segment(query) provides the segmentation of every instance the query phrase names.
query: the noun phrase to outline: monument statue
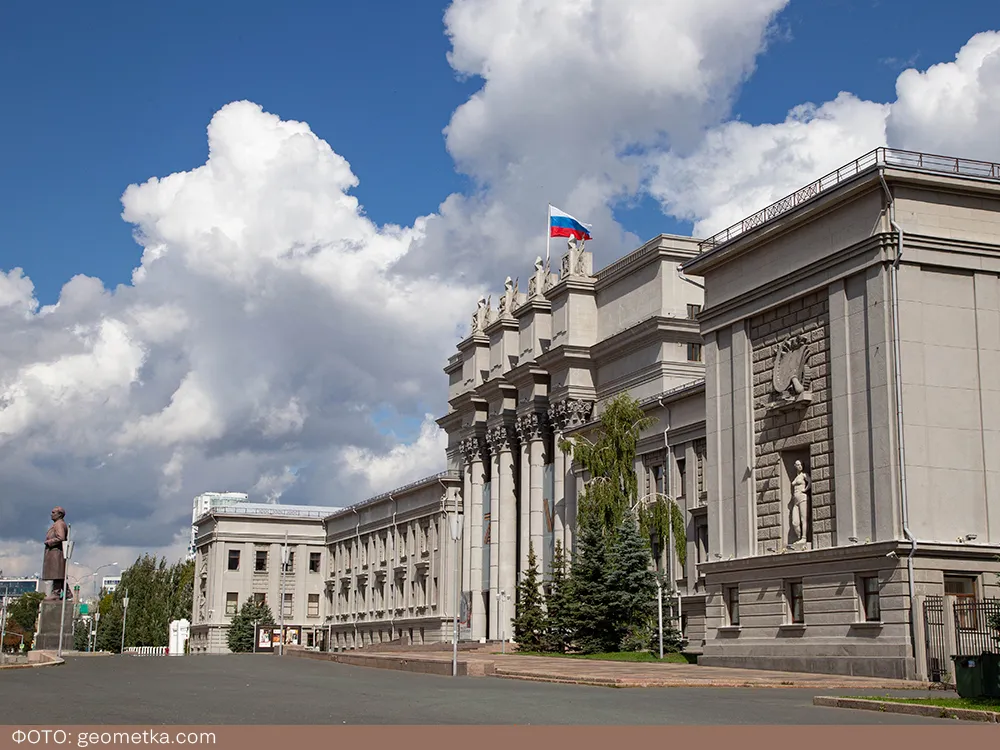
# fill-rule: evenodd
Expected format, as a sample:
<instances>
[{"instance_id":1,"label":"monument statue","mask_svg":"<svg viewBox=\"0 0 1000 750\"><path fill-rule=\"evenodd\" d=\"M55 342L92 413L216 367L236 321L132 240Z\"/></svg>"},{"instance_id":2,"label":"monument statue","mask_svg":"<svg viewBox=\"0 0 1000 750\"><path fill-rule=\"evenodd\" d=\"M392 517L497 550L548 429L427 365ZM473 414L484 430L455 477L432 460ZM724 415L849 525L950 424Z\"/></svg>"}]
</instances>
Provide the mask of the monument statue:
<instances>
[{"instance_id":1,"label":"monument statue","mask_svg":"<svg viewBox=\"0 0 1000 750\"><path fill-rule=\"evenodd\" d=\"M65 510L61 507L56 507L50 512L53 523L48 530L44 543L45 552L43 560L42 579L46 581L52 581L51 593L45 599L50 601L61 599L64 594L66 598L72 599L72 593L65 587L66 569L66 563L63 551L63 542L68 540L69 528L65 520Z\"/></svg>"},{"instance_id":2,"label":"monument statue","mask_svg":"<svg viewBox=\"0 0 1000 750\"><path fill-rule=\"evenodd\" d=\"M503 296L499 299L498 306L498 311L501 316L512 314L518 298L518 281L512 280L509 275L505 280Z\"/></svg>"},{"instance_id":3,"label":"monument statue","mask_svg":"<svg viewBox=\"0 0 1000 750\"><path fill-rule=\"evenodd\" d=\"M793 538L793 544L806 542L808 531L808 493L811 486L811 479L804 469L801 461L795 460L794 467L796 473L791 482L791 507L790 526Z\"/></svg>"}]
</instances>

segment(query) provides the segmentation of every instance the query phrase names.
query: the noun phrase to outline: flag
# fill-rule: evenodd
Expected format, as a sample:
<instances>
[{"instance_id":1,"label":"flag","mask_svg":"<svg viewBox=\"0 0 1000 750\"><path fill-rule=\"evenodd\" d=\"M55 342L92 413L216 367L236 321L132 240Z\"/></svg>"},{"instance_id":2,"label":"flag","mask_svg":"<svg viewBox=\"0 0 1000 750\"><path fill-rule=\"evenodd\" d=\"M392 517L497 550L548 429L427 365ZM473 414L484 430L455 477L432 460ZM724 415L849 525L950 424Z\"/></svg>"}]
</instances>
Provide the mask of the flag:
<instances>
[{"instance_id":1,"label":"flag","mask_svg":"<svg viewBox=\"0 0 1000 750\"><path fill-rule=\"evenodd\" d=\"M549 216L549 237L563 237L572 238L580 240L588 240L592 239L590 232L590 226L584 224L568 214L550 205Z\"/></svg>"}]
</instances>

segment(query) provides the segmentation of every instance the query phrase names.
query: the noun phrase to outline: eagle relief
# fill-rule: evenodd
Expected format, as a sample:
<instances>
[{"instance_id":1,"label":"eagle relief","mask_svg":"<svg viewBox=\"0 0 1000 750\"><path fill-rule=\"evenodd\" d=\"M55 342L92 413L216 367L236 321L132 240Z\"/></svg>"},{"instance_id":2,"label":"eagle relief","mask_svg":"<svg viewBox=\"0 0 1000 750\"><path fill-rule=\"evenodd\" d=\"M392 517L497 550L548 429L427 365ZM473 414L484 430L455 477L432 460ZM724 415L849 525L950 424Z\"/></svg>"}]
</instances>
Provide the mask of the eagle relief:
<instances>
[{"instance_id":1,"label":"eagle relief","mask_svg":"<svg viewBox=\"0 0 1000 750\"><path fill-rule=\"evenodd\" d=\"M780 344L777 350L773 366L772 379L773 397L769 406L770 410L784 411L804 408L812 403L813 397L810 387L810 376L808 362L810 354L810 346L805 336L797 335L789 338Z\"/></svg>"}]
</instances>

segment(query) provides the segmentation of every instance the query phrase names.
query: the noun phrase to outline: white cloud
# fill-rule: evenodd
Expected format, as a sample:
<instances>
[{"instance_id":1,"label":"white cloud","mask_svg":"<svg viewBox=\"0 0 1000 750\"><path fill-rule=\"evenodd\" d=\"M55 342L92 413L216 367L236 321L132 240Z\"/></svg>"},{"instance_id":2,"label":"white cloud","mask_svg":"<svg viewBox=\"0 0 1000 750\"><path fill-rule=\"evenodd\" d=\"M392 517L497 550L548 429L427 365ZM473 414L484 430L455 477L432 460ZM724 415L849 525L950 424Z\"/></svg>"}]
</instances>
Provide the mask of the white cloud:
<instances>
[{"instance_id":1,"label":"white cloud","mask_svg":"<svg viewBox=\"0 0 1000 750\"><path fill-rule=\"evenodd\" d=\"M731 121L708 131L700 146L691 154L666 153L654 159L650 190L662 203L666 212L694 221L696 236L709 236L878 146L883 146L984 160L1000 160L1000 32L977 33L957 54L955 61L933 65L925 71L905 70L896 81L897 100L888 104L863 101L846 92L819 106L807 103L792 110L784 123L755 125Z\"/></svg>"},{"instance_id":2,"label":"white cloud","mask_svg":"<svg viewBox=\"0 0 1000 750\"><path fill-rule=\"evenodd\" d=\"M372 224L350 192L359 182L350 164L304 123L282 119L249 102L234 102L216 113L208 127L207 162L124 190L123 214L144 251L131 285L110 291L98 280L81 276L68 281L57 304L38 310L30 281L17 269L0 276L0 322L6 343L0 355L0 475L6 490L0 494L0 567L34 571L38 544L52 504L65 505L87 555L104 560L114 550L183 550L192 496L208 489L241 489L261 498L341 506L444 468L444 436L426 413L443 414L447 388L441 369L486 280L497 290L504 275L527 275L543 243L541 219L547 200L596 225L598 263L637 242L611 218L614 202L651 187L671 210L705 224L728 221L855 155L886 134L907 144L928 142L942 121L898 104L958 90L953 69L901 78L899 101L889 107L843 95L834 102L798 110L784 123L759 128L719 123L766 41L769 25L787 0L454 0L445 18L456 72L482 78L482 88L453 114L445 135L448 151L476 186L470 194L446 196L437 213L398 227ZM995 57L990 36L953 64L968 92L979 93L973 137L984 132L995 98ZM423 419L420 435L409 443L381 433L372 416L383 409L403 420Z\"/></svg>"},{"instance_id":3,"label":"white cloud","mask_svg":"<svg viewBox=\"0 0 1000 750\"><path fill-rule=\"evenodd\" d=\"M349 473L362 476L371 492L380 492L389 490L425 475L424 467L431 465L443 455L447 445L447 436L436 424L434 415L426 414L422 423L418 437L412 443L395 445L386 453L378 453L369 449L350 446L343 450L342 458Z\"/></svg>"}]
</instances>

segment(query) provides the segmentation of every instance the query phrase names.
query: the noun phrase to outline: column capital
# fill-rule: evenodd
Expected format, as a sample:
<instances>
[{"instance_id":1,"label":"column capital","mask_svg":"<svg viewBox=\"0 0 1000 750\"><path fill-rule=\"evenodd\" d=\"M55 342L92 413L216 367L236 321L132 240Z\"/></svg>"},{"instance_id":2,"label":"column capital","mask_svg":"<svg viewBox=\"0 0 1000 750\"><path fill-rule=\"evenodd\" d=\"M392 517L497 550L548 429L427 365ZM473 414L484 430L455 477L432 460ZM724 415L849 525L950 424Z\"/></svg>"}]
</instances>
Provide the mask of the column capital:
<instances>
[{"instance_id":1,"label":"column capital","mask_svg":"<svg viewBox=\"0 0 1000 750\"><path fill-rule=\"evenodd\" d=\"M515 438L513 428L505 423L500 423L489 428L486 433L486 441L490 448L491 452L495 455L503 451L509 451L513 449L513 443Z\"/></svg>"},{"instance_id":2,"label":"column capital","mask_svg":"<svg viewBox=\"0 0 1000 750\"><path fill-rule=\"evenodd\" d=\"M525 444L530 441L543 439L546 435L549 429L547 413L534 411L519 416L516 421L516 427L520 441Z\"/></svg>"},{"instance_id":3,"label":"column capital","mask_svg":"<svg viewBox=\"0 0 1000 750\"><path fill-rule=\"evenodd\" d=\"M482 461L486 448L483 438L479 435L473 435L461 441L459 448L465 464L470 464L477 461Z\"/></svg>"},{"instance_id":4,"label":"column capital","mask_svg":"<svg viewBox=\"0 0 1000 750\"><path fill-rule=\"evenodd\" d=\"M553 426L559 431L575 427L590 421L593 412L594 402L577 399L565 399L552 404L549 408L548 414Z\"/></svg>"}]
</instances>

